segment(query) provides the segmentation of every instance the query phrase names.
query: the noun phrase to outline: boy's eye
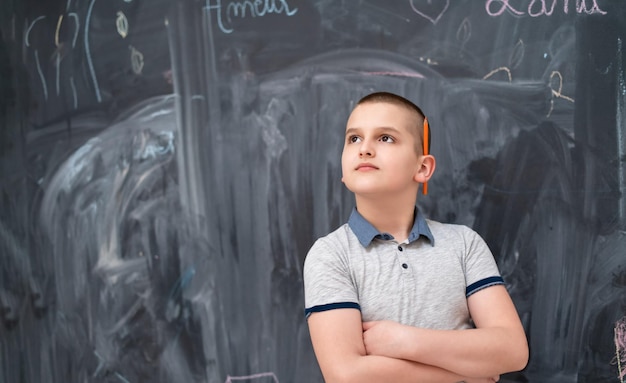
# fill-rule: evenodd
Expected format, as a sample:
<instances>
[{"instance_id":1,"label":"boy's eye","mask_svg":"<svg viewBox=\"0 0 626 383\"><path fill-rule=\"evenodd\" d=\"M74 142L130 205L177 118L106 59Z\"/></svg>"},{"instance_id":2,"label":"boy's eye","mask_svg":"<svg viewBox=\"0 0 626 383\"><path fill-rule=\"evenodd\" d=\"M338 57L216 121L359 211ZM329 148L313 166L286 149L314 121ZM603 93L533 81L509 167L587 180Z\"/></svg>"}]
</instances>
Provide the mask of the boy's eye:
<instances>
[{"instance_id":1,"label":"boy's eye","mask_svg":"<svg viewBox=\"0 0 626 383\"><path fill-rule=\"evenodd\" d=\"M394 142L394 141L393 137L386 135L382 135L384 136L381 136L380 140L383 142Z\"/></svg>"},{"instance_id":2,"label":"boy's eye","mask_svg":"<svg viewBox=\"0 0 626 383\"><path fill-rule=\"evenodd\" d=\"M359 142L360 140L361 139L357 136L352 136L348 137L348 142L353 143Z\"/></svg>"}]
</instances>

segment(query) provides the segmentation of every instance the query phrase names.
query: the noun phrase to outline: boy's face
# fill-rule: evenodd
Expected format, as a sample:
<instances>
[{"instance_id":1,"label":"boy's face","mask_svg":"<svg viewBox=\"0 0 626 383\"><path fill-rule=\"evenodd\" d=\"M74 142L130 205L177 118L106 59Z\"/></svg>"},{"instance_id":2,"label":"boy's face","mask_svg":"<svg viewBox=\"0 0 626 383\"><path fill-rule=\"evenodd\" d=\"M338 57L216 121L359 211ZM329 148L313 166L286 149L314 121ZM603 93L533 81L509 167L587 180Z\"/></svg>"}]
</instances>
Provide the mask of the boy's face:
<instances>
[{"instance_id":1,"label":"boy's face","mask_svg":"<svg viewBox=\"0 0 626 383\"><path fill-rule=\"evenodd\" d=\"M422 156L416 151L420 146L415 129L418 124L418 118L417 114L402 106L383 102L369 102L357 106L350 115L347 123L344 147L342 155L342 180L348 189L358 195L390 195L409 192L413 193L417 191L418 184L416 178L422 162Z\"/></svg>"}]
</instances>

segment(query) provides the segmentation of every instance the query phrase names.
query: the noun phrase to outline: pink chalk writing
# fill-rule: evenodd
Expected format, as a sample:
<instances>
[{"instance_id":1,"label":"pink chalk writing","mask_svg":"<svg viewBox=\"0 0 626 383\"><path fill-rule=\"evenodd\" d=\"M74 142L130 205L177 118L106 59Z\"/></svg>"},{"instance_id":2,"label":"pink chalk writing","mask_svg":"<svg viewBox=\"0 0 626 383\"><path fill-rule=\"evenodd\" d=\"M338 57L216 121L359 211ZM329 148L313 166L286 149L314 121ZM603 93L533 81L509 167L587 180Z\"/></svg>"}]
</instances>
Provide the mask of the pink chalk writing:
<instances>
[{"instance_id":1,"label":"pink chalk writing","mask_svg":"<svg viewBox=\"0 0 626 383\"><path fill-rule=\"evenodd\" d=\"M449 6L449 0L433 2L432 0L423 1L415 0L410 0L410 4L412 8L416 13L430 21L431 23L436 24L447 10Z\"/></svg>"},{"instance_id":2,"label":"pink chalk writing","mask_svg":"<svg viewBox=\"0 0 626 383\"><path fill-rule=\"evenodd\" d=\"M522 16L527 15L532 17L547 16L551 16L557 10L561 10L565 14L570 13L570 3L573 3L575 12L579 14L598 14L605 15L607 12L601 9L596 0L527 0L524 4L528 5L512 5L510 0L487 0L485 6L486 12L491 16L500 16L504 13L507 12L515 16ZM562 2L562 8L556 6Z\"/></svg>"},{"instance_id":3,"label":"pink chalk writing","mask_svg":"<svg viewBox=\"0 0 626 383\"><path fill-rule=\"evenodd\" d=\"M616 324L614 331L614 339L616 350L616 360L618 368L618 377L620 382L624 383L624 379L626 378L626 317L622 317Z\"/></svg>"}]
</instances>

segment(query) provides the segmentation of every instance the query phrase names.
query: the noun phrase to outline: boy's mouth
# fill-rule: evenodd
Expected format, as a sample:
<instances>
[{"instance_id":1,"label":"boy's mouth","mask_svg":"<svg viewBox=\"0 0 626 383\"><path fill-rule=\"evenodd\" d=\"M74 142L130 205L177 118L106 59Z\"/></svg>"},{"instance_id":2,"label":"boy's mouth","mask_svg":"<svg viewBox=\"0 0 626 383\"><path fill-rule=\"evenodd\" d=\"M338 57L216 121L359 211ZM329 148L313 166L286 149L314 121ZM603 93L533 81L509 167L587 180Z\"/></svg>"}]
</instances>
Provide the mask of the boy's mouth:
<instances>
[{"instance_id":1,"label":"boy's mouth","mask_svg":"<svg viewBox=\"0 0 626 383\"><path fill-rule=\"evenodd\" d=\"M356 170L361 170L365 171L370 170L377 170L378 168L374 165L370 163L360 163L356 168Z\"/></svg>"}]
</instances>

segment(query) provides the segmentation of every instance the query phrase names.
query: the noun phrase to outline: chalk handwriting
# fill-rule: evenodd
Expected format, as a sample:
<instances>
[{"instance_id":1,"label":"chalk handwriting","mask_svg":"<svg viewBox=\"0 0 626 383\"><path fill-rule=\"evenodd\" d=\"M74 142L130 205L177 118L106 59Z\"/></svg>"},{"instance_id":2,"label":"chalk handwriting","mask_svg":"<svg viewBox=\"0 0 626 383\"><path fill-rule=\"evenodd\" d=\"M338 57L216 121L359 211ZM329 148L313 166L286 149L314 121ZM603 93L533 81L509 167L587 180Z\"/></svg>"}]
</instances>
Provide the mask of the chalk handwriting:
<instances>
[{"instance_id":1,"label":"chalk handwriting","mask_svg":"<svg viewBox=\"0 0 626 383\"><path fill-rule=\"evenodd\" d=\"M414 12L430 21L432 24L436 24L441 18L447 10L449 6L449 0L441 1L441 0L433 2L432 0L423 1L417 0L410 0L410 4Z\"/></svg>"},{"instance_id":2,"label":"chalk handwriting","mask_svg":"<svg viewBox=\"0 0 626 383\"><path fill-rule=\"evenodd\" d=\"M265 372L267 373L262 373L245 376L238 376L234 377L230 376L227 376L225 383L231 383L234 381L240 381L257 379L265 377L271 377L275 383L279 383L279 381L275 374L271 372Z\"/></svg>"},{"instance_id":3,"label":"chalk handwriting","mask_svg":"<svg viewBox=\"0 0 626 383\"><path fill-rule=\"evenodd\" d=\"M249 16L254 18L261 17L271 14L284 14L291 17L297 13L298 8L291 8L287 0L255 0L229 1L226 3L222 3L222 0L205 0L205 11L211 13L215 13L219 29L224 33L228 34L233 32L233 28L229 27L232 23L233 18L238 18L243 19Z\"/></svg>"},{"instance_id":4,"label":"chalk handwriting","mask_svg":"<svg viewBox=\"0 0 626 383\"><path fill-rule=\"evenodd\" d=\"M567 15L570 11L570 3L575 1L575 12L579 14L600 14L605 15L607 12L601 9L597 3L597 0L526 0L528 6L518 5L512 5L509 0L487 0L485 6L486 12L491 16L501 16L504 12L508 12L513 15L518 16L522 16L527 15L532 17L547 16L551 16L557 8L558 3L562 2L562 12Z\"/></svg>"}]
</instances>

